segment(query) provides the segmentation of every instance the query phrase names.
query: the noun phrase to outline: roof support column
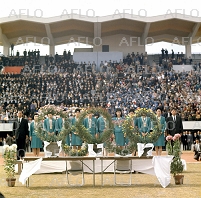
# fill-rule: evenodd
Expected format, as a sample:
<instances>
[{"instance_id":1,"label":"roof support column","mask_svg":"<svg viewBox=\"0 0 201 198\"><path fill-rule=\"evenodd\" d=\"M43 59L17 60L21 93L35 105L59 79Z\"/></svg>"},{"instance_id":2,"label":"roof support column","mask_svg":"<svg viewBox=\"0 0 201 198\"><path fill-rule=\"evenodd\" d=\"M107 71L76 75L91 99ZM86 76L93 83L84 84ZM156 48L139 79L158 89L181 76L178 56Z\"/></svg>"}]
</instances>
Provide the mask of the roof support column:
<instances>
[{"instance_id":1,"label":"roof support column","mask_svg":"<svg viewBox=\"0 0 201 198\"><path fill-rule=\"evenodd\" d=\"M150 23L151 24L149 21L148 23L146 23L144 30L144 32L140 39L141 43L142 46L143 44L144 48L144 53L145 51L145 45L147 44L147 38L150 27Z\"/></svg>"},{"instance_id":2,"label":"roof support column","mask_svg":"<svg viewBox=\"0 0 201 198\"><path fill-rule=\"evenodd\" d=\"M191 50L191 44L187 44L186 46L185 44L185 53L187 58L192 57Z\"/></svg>"},{"instance_id":3,"label":"roof support column","mask_svg":"<svg viewBox=\"0 0 201 198\"><path fill-rule=\"evenodd\" d=\"M97 18L97 22L95 23L94 24L94 32L93 47L93 51L96 52L101 52L102 50L102 45L101 30L101 24L102 23L98 22L98 16Z\"/></svg>"},{"instance_id":4,"label":"roof support column","mask_svg":"<svg viewBox=\"0 0 201 198\"><path fill-rule=\"evenodd\" d=\"M9 52L10 44L7 38L2 32L2 28L0 26L0 41L2 42L3 46L3 52L4 56L9 56Z\"/></svg>"},{"instance_id":5,"label":"roof support column","mask_svg":"<svg viewBox=\"0 0 201 198\"><path fill-rule=\"evenodd\" d=\"M49 54L53 56L54 58L55 54L55 46L54 45L50 45L49 48Z\"/></svg>"},{"instance_id":6,"label":"roof support column","mask_svg":"<svg viewBox=\"0 0 201 198\"><path fill-rule=\"evenodd\" d=\"M49 54L51 54L54 58L55 52L55 45L54 38L53 38L49 24L45 24L45 27L46 31L49 41Z\"/></svg>"},{"instance_id":7,"label":"roof support column","mask_svg":"<svg viewBox=\"0 0 201 198\"><path fill-rule=\"evenodd\" d=\"M187 58L192 57L191 50L191 46L193 39L195 36L200 27L201 24L200 23L196 23L193 28L191 32L188 36L189 40L187 44L186 43L185 48L186 56Z\"/></svg>"}]
</instances>

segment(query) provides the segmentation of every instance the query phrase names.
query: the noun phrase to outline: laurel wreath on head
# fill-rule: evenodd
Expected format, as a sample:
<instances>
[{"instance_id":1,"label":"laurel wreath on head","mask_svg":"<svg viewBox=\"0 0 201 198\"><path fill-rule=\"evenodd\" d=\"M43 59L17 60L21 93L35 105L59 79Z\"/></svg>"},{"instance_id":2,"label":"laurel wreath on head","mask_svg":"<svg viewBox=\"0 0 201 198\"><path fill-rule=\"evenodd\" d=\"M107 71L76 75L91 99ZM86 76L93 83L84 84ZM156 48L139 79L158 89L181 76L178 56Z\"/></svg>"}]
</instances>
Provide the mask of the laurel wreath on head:
<instances>
[{"instance_id":1,"label":"laurel wreath on head","mask_svg":"<svg viewBox=\"0 0 201 198\"><path fill-rule=\"evenodd\" d=\"M111 143L111 136L113 133L114 127L113 125L111 116L106 109L100 107L98 108L91 107L93 108L86 109L82 112L81 113L78 120L75 125L76 126L73 126L76 131L78 136L85 142L89 144L93 144L106 143L106 145L112 144ZM89 132L87 128L83 125L83 122L87 115L92 113L93 114L97 114L97 113L104 117L106 120L106 127L101 136L97 138L93 137Z\"/></svg>"},{"instance_id":2,"label":"laurel wreath on head","mask_svg":"<svg viewBox=\"0 0 201 198\"><path fill-rule=\"evenodd\" d=\"M162 127L159 120L157 118L156 114L150 109L143 108L135 111L134 116L128 117L125 120L122 126L123 128L124 135L129 138L129 139L133 145L137 148L137 143L152 143L156 142L161 134L161 127ZM151 119L152 125L152 132L148 133L146 136L142 136L137 126L133 126L133 121L138 118L144 115L145 115Z\"/></svg>"},{"instance_id":3,"label":"laurel wreath on head","mask_svg":"<svg viewBox=\"0 0 201 198\"><path fill-rule=\"evenodd\" d=\"M67 116L66 112L63 111L63 109L54 105L47 105L41 108L40 107L39 113L38 124L35 129L35 133L37 137L41 139L42 141L53 142L61 141L62 139L62 143L64 143L67 135L69 134L71 130L71 126L69 118ZM60 116L63 120L64 118L64 124L60 132L58 135L54 134L55 135L49 135L47 131L45 130L43 126L43 122L45 118L48 114L52 114L54 116Z\"/></svg>"}]
</instances>

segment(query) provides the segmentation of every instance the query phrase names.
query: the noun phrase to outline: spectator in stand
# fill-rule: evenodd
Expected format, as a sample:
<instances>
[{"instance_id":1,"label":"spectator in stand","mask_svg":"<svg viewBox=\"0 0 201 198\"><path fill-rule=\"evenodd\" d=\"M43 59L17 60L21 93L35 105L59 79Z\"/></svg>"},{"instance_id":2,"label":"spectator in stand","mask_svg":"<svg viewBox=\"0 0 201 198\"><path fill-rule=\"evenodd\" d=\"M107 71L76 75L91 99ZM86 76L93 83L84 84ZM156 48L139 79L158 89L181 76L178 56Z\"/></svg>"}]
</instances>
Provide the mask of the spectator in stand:
<instances>
[{"instance_id":1,"label":"spectator in stand","mask_svg":"<svg viewBox=\"0 0 201 198\"><path fill-rule=\"evenodd\" d=\"M162 59L164 59L164 53L165 51L162 47L161 53L162 51Z\"/></svg>"},{"instance_id":2,"label":"spectator in stand","mask_svg":"<svg viewBox=\"0 0 201 198\"><path fill-rule=\"evenodd\" d=\"M165 49L166 59L168 59L168 51L169 50Z\"/></svg>"},{"instance_id":3,"label":"spectator in stand","mask_svg":"<svg viewBox=\"0 0 201 198\"><path fill-rule=\"evenodd\" d=\"M30 106L30 112L33 117L34 112L36 111L36 107L34 103L34 102L33 100Z\"/></svg>"},{"instance_id":4,"label":"spectator in stand","mask_svg":"<svg viewBox=\"0 0 201 198\"><path fill-rule=\"evenodd\" d=\"M19 60L19 55L20 55L19 51L17 49L16 56Z\"/></svg>"},{"instance_id":5,"label":"spectator in stand","mask_svg":"<svg viewBox=\"0 0 201 198\"><path fill-rule=\"evenodd\" d=\"M67 55L66 48L63 53L64 60L68 60L67 57Z\"/></svg>"},{"instance_id":6,"label":"spectator in stand","mask_svg":"<svg viewBox=\"0 0 201 198\"><path fill-rule=\"evenodd\" d=\"M27 53L26 48L23 53L24 55L24 63L26 61Z\"/></svg>"},{"instance_id":7,"label":"spectator in stand","mask_svg":"<svg viewBox=\"0 0 201 198\"><path fill-rule=\"evenodd\" d=\"M172 54L171 58L174 59L174 52L172 48Z\"/></svg>"},{"instance_id":8,"label":"spectator in stand","mask_svg":"<svg viewBox=\"0 0 201 198\"><path fill-rule=\"evenodd\" d=\"M45 63L48 67L49 65L49 57L46 53L45 59Z\"/></svg>"},{"instance_id":9,"label":"spectator in stand","mask_svg":"<svg viewBox=\"0 0 201 198\"><path fill-rule=\"evenodd\" d=\"M48 70L47 65L44 65L43 69L44 70L37 74L31 73L33 69L33 64L36 64L31 55L29 61L27 57L27 63L31 69L27 73L2 75L0 79L0 94L3 99L3 105L5 109L9 104L14 104L16 108L24 109L24 106L28 106L27 110L30 115L30 109L31 101L24 103L27 98L38 99L36 110L47 103L59 105L57 97L67 98L64 101L65 106L74 104L78 106L91 104L92 101L94 105L107 107L110 102L110 111L114 114L116 106L126 110L121 113L127 112L132 104L135 108L140 107L150 108L155 110L157 105L160 103L165 106L163 114L167 116L171 108L178 108L178 114L180 111L183 120L193 120L198 119L201 106L200 89L200 73L196 73L184 72L178 73L174 71L167 71L168 67L160 72L155 71L156 74L145 74L140 71L136 74L135 69L135 65L137 61L140 62L139 59L140 56L138 52L133 59L133 55L129 55L124 61L115 62L113 69L113 65L112 60L107 63L112 65L106 74L101 72L95 73L85 72L84 70L76 71L76 64L71 61L66 61L59 55L59 63L55 63L57 68L57 72L53 74L44 74ZM95 89L96 94L100 96L95 99L92 98L91 89ZM133 70L129 70L130 66L128 62L127 58L131 58L133 66ZM117 74L116 65L121 65L121 72ZM85 68L86 63L84 63L79 66ZM62 93L62 96L58 96L58 93ZM104 101L100 101L100 99L104 97ZM75 70L71 75L72 69ZM21 102L21 106L17 105ZM49 64L48 59L46 64ZM165 62L168 64L171 62ZM10 115L12 117L12 111Z\"/></svg>"},{"instance_id":10,"label":"spectator in stand","mask_svg":"<svg viewBox=\"0 0 201 198\"><path fill-rule=\"evenodd\" d=\"M38 48L37 54L37 58L39 61L40 55L40 50Z\"/></svg>"},{"instance_id":11,"label":"spectator in stand","mask_svg":"<svg viewBox=\"0 0 201 198\"><path fill-rule=\"evenodd\" d=\"M70 50L68 50L67 59L70 60L71 60L71 54Z\"/></svg>"},{"instance_id":12,"label":"spectator in stand","mask_svg":"<svg viewBox=\"0 0 201 198\"><path fill-rule=\"evenodd\" d=\"M52 65L54 61L54 56L53 58L52 53L49 58L50 65Z\"/></svg>"}]
</instances>

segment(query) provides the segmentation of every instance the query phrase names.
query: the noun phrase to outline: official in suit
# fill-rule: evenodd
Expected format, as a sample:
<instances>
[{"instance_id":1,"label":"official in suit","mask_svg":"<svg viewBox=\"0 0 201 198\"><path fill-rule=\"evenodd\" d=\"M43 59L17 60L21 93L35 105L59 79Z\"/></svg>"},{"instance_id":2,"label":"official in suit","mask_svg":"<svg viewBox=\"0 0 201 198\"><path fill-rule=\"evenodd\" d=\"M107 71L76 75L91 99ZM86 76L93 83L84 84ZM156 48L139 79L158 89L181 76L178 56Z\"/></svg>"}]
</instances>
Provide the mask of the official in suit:
<instances>
[{"instance_id":1,"label":"official in suit","mask_svg":"<svg viewBox=\"0 0 201 198\"><path fill-rule=\"evenodd\" d=\"M189 130L187 137L187 141L188 145L187 148L188 150L192 150L191 149L193 142L193 137L190 131Z\"/></svg>"},{"instance_id":2,"label":"official in suit","mask_svg":"<svg viewBox=\"0 0 201 198\"><path fill-rule=\"evenodd\" d=\"M18 160L22 159L25 155L25 150L26 138L28 138L29 132L28 121L22 117L22 111L18 111L18 117L13 124L13 134L16 141L17 147L17 160Z\"/></svg>"},{"instance_id":3,"label":"official in suit","mask_svg":"<svg viewBox=\"0 0 201 198\"><path fill-rule=\"evenodd\" d=\"M199 143L199 139L196 139L196 142L193 147L193 151L195 152L194 159L197 159L195 160L199 161L199 157L201 161L201 143Z\"/></svg>"},{"instance_id":4,"label":"official in suit","mask_svg":"<svg viewBox=\"0 0 201 198\"><path fill-rule=\"evenodd\" d=\"M162 146L165 146L165 136L164 131L165 133L166 124L165 117L161 116L161 109L159 108L157 108L156 115L157 115L157 119L159 120L161 128L161 134L158 139L154 144L156 152L156 155L160 156L162 152Z\"/></svg>"},{"instance_id":5,"label":"official in suit","mask_svg":"<svg viewBox=\"0 0 201 198\"><path fill-rule=\"evenodd\" d=\"M47 117L44 121L44 129L46 130L49 135L54 135L56 132L56 127L55 129L56 121L55 119L54 119L52 114L48 114L48 119Z\"/></svg>"},{"instance_id":6,"label":"official in suit","mask_svg":"<svg viewBox=\"0 0 201 198\"><path fill-rule=\"evenodd\" d=\"M85 128L87 128L89 132L92 136L93 137L95 138L97 133L97 119L91 115L93 114L91 113L87 115L89 116L88 117L84 119L84 124Z\"/></svg>"},{"instance_id":7,"label":"official in suit","mask_svg":"<svg viewBox=\"0 0 201 198\"><path fill-rule=\"evenodd\" d=\"M79 151L80 150L82 145L82 141L80 137L78 136L76 131L74 129L72 132L71 144L73 147L73 149L77 149L77 147ZM72 118L71 123L73 125L75 125L79 118L80 114L80 109L75 109L75 116L76 117Z\"/></svg>"},{"instance_id":8,"label":"official in suit","mask_svg":"<svg viewBox=\"0 0 201 198\"><path fill-rule=\"evenodd\" d=\"M171 111L172 116L168 117L166 120L166 124L167 134L173 136L177 133L181 134L182 132L183 134L183 127L182 120L180 116L176 115L177 113L176 107L175 109L174 107Z\"/></svg>"},{"instance_id":9,"label":"official in suit","mask_svg":"<svg viewBox=\"0 0 201 198\"><path fill-rule=\"evenodd\" d=\"M187 150L187 146L188 146L187 140L188 136L187 135L187 131L184 131L182 136L181 137L181 141L183 145L183 150Z\"/></svg>"}]
</instances>

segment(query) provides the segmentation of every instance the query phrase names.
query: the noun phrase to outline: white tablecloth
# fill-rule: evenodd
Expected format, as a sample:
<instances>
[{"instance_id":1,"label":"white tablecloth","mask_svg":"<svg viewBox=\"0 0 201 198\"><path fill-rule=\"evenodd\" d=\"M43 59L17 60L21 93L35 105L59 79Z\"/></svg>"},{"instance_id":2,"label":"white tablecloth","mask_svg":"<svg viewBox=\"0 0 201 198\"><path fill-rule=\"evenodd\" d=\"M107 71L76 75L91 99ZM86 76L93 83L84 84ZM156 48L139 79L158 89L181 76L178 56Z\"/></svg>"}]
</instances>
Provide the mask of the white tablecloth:
<instances>
[{"instance_id":1,"label":"white tablecloth","mask_svg":"<svg viewBox=\"0 0 201 198\"><path fill-rule=\"evenodd\" d=\"M170 164L173 156L154 156L153 159L139 159L132 160L132 170L134 171L141 172L146 174L155 175L158 179L158 180L162 187L164 187L164 188L169 185L171 176L170 175ZM66 162L64 161L42 161L42 157L40 160L32 161L34 162L24 163L22 172L20 176L20 180L18 180L24 184L27 178L31 176L33 174L50 173L57 172L62 172L66 170ZM114 172L114 165L112 164L113 160L103 160L103 170L110 164L111 164L105 172ZM84 162L88 167L84 166L84 172L92 173L91 172L92 168L93 170L93 165L91 160L90 160L85 159ZM100 173L101 171L101 161L98 157L95 161L95 173ZM69 161L68 164L68 168L70 169L71 167Z\"/></svg>"}]
</instances>

